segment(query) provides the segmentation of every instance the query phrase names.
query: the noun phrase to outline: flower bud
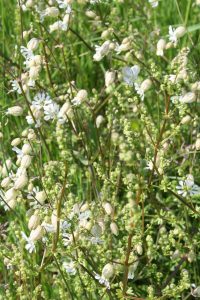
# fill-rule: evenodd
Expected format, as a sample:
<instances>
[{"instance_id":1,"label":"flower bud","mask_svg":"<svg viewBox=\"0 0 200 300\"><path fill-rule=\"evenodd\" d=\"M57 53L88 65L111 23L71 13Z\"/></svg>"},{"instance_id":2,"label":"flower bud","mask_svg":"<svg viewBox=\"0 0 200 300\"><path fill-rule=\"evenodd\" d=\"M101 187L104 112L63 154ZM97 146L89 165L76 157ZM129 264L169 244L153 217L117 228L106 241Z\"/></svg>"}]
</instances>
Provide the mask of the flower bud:
<instances>
[{"instance_id":1,"label":"flower bud","mask_svg":"<svg viewBox=\"0 0 200 300\"><path fill-rule=\"evenodd\" d=\"M110 229L113 234L117 236L118 236L119 232L117 224L114 222L113 221L110 225Z\"/></svg>"},{"instance_id":2,"label":"flower bud","mask_svg":"<svg viewBox=\"0 0 200 300\"><path fill-rule=\"evenodd\" d=\"M59 114L61 117L65 115L68 115L69 111L70 113L71 108L71 104L69 102L65 102L61 108L59 112Z\"/></svg>"},{"instance_id":3,"label":"flower bud","mask_svg":"<svg viewBox=\"0 0 200 300\"><path fill-rule=\"evenodd\" d=\"M103 122L104 120L104 117L102 115L98 115L100 116L97 116L96 121L96 125L98 129Z\"/></svg>"},{"instance_id":4,"label":"flower bud","mask_svg":"<svg viewBox=\"0 0 200 300\"><path fill-rule=\"evenodd\" d=\"M197 138L196 143L195 141L195 146L196 150L200 150L200 138Z\"/></svg>"},{"instance_id":5,"label":"flower bud","mask_svg":"<svg viewBox=\"0 0 200 300\"><path fill-rule=\"evenodd\" d=\"M36 229L40 222L40 218L37 214L33 214L30 218L28 224L28 226L29 230L33 230Z\"/></svg>"},{"instance_id":6,"label":"flower bud","mask_svg":"<svg viewBox=\"0 0 200 300\"><path fill-rule=\"evenodd\" d=\"M159 56L163 56L164 54L164 50L166 46L166 41L164 39L160 39L157 44L157 50L156 55Z\"/></svg>"},{"instance_id":7,"label":"flower bud","mask_svg":"<svg viewBox=\"0 0 200 300\"><path fill-rule=\"evenodd\" d=\"M40 191L36 193L35 197L38 202L40 202L40 204L43 204L47 197L45 192L44 191Z\"/></svg>"},{"instance_id":8,"label":"flower bud","mask_svg":"<svg viewBox=\"0 0 200 300\"><path fill-rule=\"evenodd\" d=\"M56 7L47 7L45 11L45 15L51 17L57 17L59 13L59 9Z\"/></svg>"},{"instance_id":9,"label":"flower bud","mask_svg":"<svg viewBox=\"0 0 200 300\"><path fill-rule=\"evenodd\" d=\"M38 66L34 66L32 67L31 67L29 71L29 75L31 80L36 80L38 77L40 69Z\"/></svg>"},{"instance_id":10,"label":"flower bud","mask_svg":"<svg viewBox=\"0 0 200 300\"><path fill-rule=\"evenodd\" d=\"M110 215L114 213L114 211L110 203L108 202L107 202L103 204L103 207L106 213L106 214Z\"/></svg>"},{"instance_id":11,"label":"flower bud","mask_svg":"<svg viewBox=\"0 0 200 300\"><path fill-rule=\"evenodd\" d=\"M113 71L106 71L105 76L105 86L108 87L114 83L115 79L115 72Z\"/></svg>"},{"instance_id":12,"label":"flower bud","mask_svg":"<svg viewBox=\"0 0 200 300\"><path fill-rule=\"evenodd\" d=\"M39 40L37 38L33 38L28 42L27 46L28 50L31 50L32 51L37 49L39 44Z\"/></svg>"},{"instance_id":13,"label":"flower bud","mask_svg":"<svg viewBox=\"0 0 200 300\"><path fill-rule=\"evenodd\" d=\"M186 31L186 28L184 26L180 26L175 30L175 34L177 38L180 38L185 35Z\"/></svg>"},{"instance_id":14,"label":"flower bud","mask_svg":"<svg viewBox=\"0 0 200 300\"><path fill-rule=\"evenodd\" d=\"M84 212L89 209L89 204L87 202L83 204L80 209L80 212Z\"/></svg>"},{"instance_id":15,"label":"flower bud","mask_svg":"<svg viewBox=\"0 0 200 300\"><path fill-rule=\"evenodd\" d=\"M33 183L31 181L28 185L28 189L27 187L28 191L28 192L32 192L34 187Z\"/></svg>"},{"instance_id":16,"label":"flower bud","mask_svg":"<svg viewBox=\"0 0 200 300\"><path fill-rule=\"evenodd\" d=\"M1 187L3 188L7 188L11 182L11 181L10 177L7 177L3 179L1 183Z\"/></svg>"},{"instance_id":17,"label":"flower bud","mask_svg":"<svg viewBox=\"0 0 200 300\"><path fill-rule=\"evenodd\" d=\"M192 293L193 296L196 297L200 297L200 286L197 287L197 289L196 287ZM200 3L199 4L200 6Z\"/></svg>"},{"instance_id":18,"label":"flower bud","mask_svg":"<svg viewBox=\"0 0 200 300\"><path fill-rule=\"evenodd\" d=\"M22 107L18 106L15 106L8 108L7 113L9 115L17 116L21 116L23 114L23 110Z\"/></svg>"},{"instance_id":19,"label":"flower bud","mask_svg":"<svg viewBox=\"0 0 200 300\"><path fill-rule=\"evenodd\" d=\"M150 89L152 85L152 81L149 79L144 80L141 84L141 87L140 87L143 91L144 92L145 92Z\"/></svg>"},{"instance_id":20,"label":"flower bud","mask_svg":"<svg viewBox=\"0 0 200 300\"><path fill-rule=\"evenodd\" d=\"M27 137L28 133L28 130L26 129L22 131L21 136L23 137Z\"/></svg>"},{"instance_id":21,"label":"flower bud","mask_svg":"<svg viewBox=\"0 0 200 300\"><path fill-rule=\"evenodd\" d=\"M31 141L36 139L36 135L34 131L32 130L31 132L30 130L27 137L29 141L30 139Z\"/></svg>"},{"instance_id":22,"label":"flower bud","mask_svg":"<svg viewBox=\"0 0 200 300\"><path fill-rule=\"evenodd\" d=\"M200 81L193 83L191 87L191 90L195 92L196 91L200 91Z\"/></svg>"},{"instance_id":23,"label":"flower bud","mask_svg":"<svg viewBox=\"0 0 200 300\"><path fill-rule=\"evenodd\" d=\"M27 143L23 145L22 150L22 151L24 155L29 154L31 153L32 149L30 144L28 143Z\"/></svg>"},{"instance_id":24,"label":"flower bud","mask_svg":"<svg viewBox=\"0 0 200 300\"><path fill-rule=\"evenodd\" d=\"M181 124L186 124L190 122L191 121L191 117L188 115L187 115L183 117L181 121Z\"/></svg>"},{"instance_id":25,"label":"flower bud","mask_svg":"<svg viewBox=\"0 0 200 300\"><path fill-rule=\"evenodd\" d=\"M55 209L52 213L51 218L51 222L55 229L56 227L57 229L57 220L58 220L57 216L57 212Z\"/></svg>"},{"instance_id":26,"label":"flower bud","mask_svg":"<svg viewBox=\"0 0 200 300\"><path fill-rule=\"evenodd\" d=\"M9 207L9 208L14 209L17 203L16 199L11 199L11 200L7 202L7 203Z\"/></svg>"},{"instance_id":27,"label":"flower bud","mask_svg":"<svg viewBox=\"0 0 200 300\"><path fill-rule=\"evenodd\" d=\"M183 103L191 103L195 101L196 99L196 94L193 92L189 92L184 95L180 97L180 102Z\"/></svg>"},{"instance_id":28,"label":"flower bud","mask_svg":"<svg viewBox=\"0 0 200 300\"><path fill-rule=\"evenodd\" d=\"M29 167L31 163L32 159L33 158L29 155L24 155L21 160L20 166L22 167L20 168L25 168L25 169Z\"/></svg>"},{"instance_id":29,"label":"flower bud","mask_svg":"<svg viewBox=\"0 0 200 300\"><path fill-rule=\"evenodd\" d=\"M96 17L96 16L95 12L87 10L85 13L87 17L88 16L89 18L93 18L92 19Z\"/></svg>"},{"instance_id":30,"label":"flower bud","mask_svg":"<svg viewBox=\"0 0 200 300\"><path fill-rule=\"evenodd\" d=\"M26 3L26 7L29 8L33 7L34 3L34 0L27 0Z\"/></svg>"},{"instance_id":31,"label":"flower bud","mask_svg":"<svg viewBox=\"0 0 200 300\"><path fill-rule=\"evenodd\" d=\"M18 193L14 188L10 188L10 189L6 191L5 196L5 201L8 202L12 200L12 199L16 199L16 198L18 194Z\"/></svg>"},{"instance_id":32,"label":"flower bud","mask_svg":"<svg viewBox=\"0 0 200 300\"><path fill-rule=\"evenodd\" d=\"M14 187L16 190L19 190L26 186L28 182L28 178L26 174L23 174L17 178L15 182Z\"/></svg>"},{"instance_id":33,"label":"flower bud","mask_svg":"<svg viewBox=\"0 0 200 300\"><path fill-rule=\"evenodd\" d=\"M114 275L114 268L113 264L109 263L105 265L102 270L102 277L108 280Z\"/></svg>"},{"instance_id":34,"label":"flower bud","mask_svg":"<svg viewBox=\"0 0 200 300\"><path fill-rule=\"evenodd\" d=\"M91 234L96 237L98 237L102 235L102 229L100 225L99 224L95 224L92 228L91 230Z\"/></svg>"},{"instance_id":35,"label":"flower bud","mask_svg":"<svg viewBox=\"0 0 200 300\"><path fill-rule=\"evenodd\" d=\"M31 241L33 241L33 242L38 240L42 238L44 234L44 230L42 226L40 225L38 226L37 227L37 228L31 231L30 236Z\"/></svg>"},{"instance_id":36,"label":"flower bud","mask_svg":"<svg viewBox=\"0 0 200 300\"><path fill-rule=\"evenodd\" d=\"M142 255L143 251L143 249L141 244L140 242L137 246L136 244L136 250L139 255Z\"/></svg>"},{"instance_id":37,"label":"flower bud","mask_svg":"<svg viewBox=\"0 0 200 300\"><path fill-rule=\"evenodd\" d=\"M87 91L83 89L81 90L77 93L76 98L82 102L83 101L87 99L88 95Z\"/></svg>"},{"instance_id":38,"label":"flower bud","mask_svg":"<svg viewBox=\"0 0 200 300\"><path fill-rule=\"evenodd\" d=\"M19 145L21 143L21 139L20 138L16 138L12 140L11 145L11 146L15 147Z\"/></svg>"}]
</instances>

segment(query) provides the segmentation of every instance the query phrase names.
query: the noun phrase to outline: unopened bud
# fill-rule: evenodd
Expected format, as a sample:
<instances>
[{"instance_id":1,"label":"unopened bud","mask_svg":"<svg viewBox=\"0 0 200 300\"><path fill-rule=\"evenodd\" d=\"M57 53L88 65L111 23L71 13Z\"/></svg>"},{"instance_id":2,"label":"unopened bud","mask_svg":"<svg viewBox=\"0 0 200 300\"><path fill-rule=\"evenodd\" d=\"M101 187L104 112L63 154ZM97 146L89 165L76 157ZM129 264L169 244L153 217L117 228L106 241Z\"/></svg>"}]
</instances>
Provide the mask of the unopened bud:
<instances>
[{"instance_id":1,"label":"unopened bud","mask_svg":"<svg viewBox=\"0 0 200 300\"><path fill-rule=\"evenodd\" d=\"M115 79L115 72L113 71L106 71L105 76L105 86L108 87L114 83Z\"/></svg>"},{"instance_id":2,"label":"unopened bud","mask_svg":"<svg viewBox=\"0 0 200 300\"><path fill-rule=\"evenodd\" d=\"M29 154L31 153L32 149L29 143L27 143L23 145L22 150L22 151L24 155Z\"/></svg>"},{"instance_id":3,"label":"unopened bud","mask_svg":"<svg viewBox=\"0 0 200 300\"><path fill-rule=\"evenodd\" d=\"M33 230L36 229L40 222L40 217L36 214L35 214L31 216L29 220L28 225L29 230Z\"/></svg>"},{"instance_id":4,"label":"unopened bud","mask_svg":"<svg viewBox=\"0 0 200 300\"><path fill-rule=\"evenodd\" d=\"M183 103L191 103L195 101L196 99L196 94L193 92L189 92L184 95L180 97L180 102Z\"/></svg>"},{"instance_id":5,"label":"unopened bud","mask_svg":"<svg viewBox=\"0 0 200 300\"><path fill-rule=\"evenodd\" d=\"M100 116L97 116L96 121L96 125L98 129L103 122L104 120L104 117L102 115L98 115Z\"/></svg>"},{"instance_id":6,"label":"unopened bud","mask_svg":"<svg viewBox=\"0 0 200 300\"><path fill-rule=\"evenodd\" d=\"M36 200L42 204L43 204L47 197L45 192L43 191L39 191L41 192L37 192L35 196Z\"/></svg>"},{"instance_id":7,"label":"unopened bud","mask_svg":"<svg viewBox=\"0 0 200 300\"><path fill-rule=\"evenodd\" d=\"M115 235L118 236L119 232L117 224L114 222L113 221L110 225L111 232Z\"/></svg>"},{"instance_id":8,"label":"unopened bud","mask_svg":"<svg viewBox=\"0 0 200 300\"><path fill-rule=\"evenodd\" d=\"M114 268L113 264L109 263L105 265L102 270L102 277L108 280L114 275Z\"/></svg>"},{"instance_id":9,"label":"unopened bud","mask_svg":"<svg viewBox=\"0 0 200 300\"><path fill-rule=\"evenodd\" d=\"M11 181L10 177L7 177L3 179L1 183L1 187L6 188L8 187L11 182Z\"/></svg>"},{"instance_id":10,"label":"unopened bud","mask_svg":"<svg viewBox=\"0 0 200 300\"><path fill-rule=\"evenodd\" d=\"M11 145L11 146L15 147L19 145L21 141L21 139L20 138L16 138L12 140Z\"/></svg>"},{"instance_id":11,"label":"unopened bud","mask_svg":"<svg viewBox=\"0 0 200 300\"><path fill-rule=\"evenodd\" d=\"M21 174L23 175L19 176L15 182L14 187L16 190L19 190L26 186L28 182L28 178L26 174Z\"/></svg>"},{"instance_id":12,"label":"unopened bud","mask_svg":"<svg viewBox=\"0 0 200 300\"><path fill-rule=\"evenodd\" d=\"M147 79L143 81L141 85L141 89L145 92L150 89L152 85L152 81L149 79Z\"/></svg>"},{"instance_id":13,"label":"unopened bud","mask_svg":"<svg viewBox=\"0 0 200 300\"><path fill-rule=\"evenodd\" d=\"M160 39L157 44L157 50L156 55L159 56L163 56L164 54L164 50L166 46L166 41L164 39Z\"/></svg>"},{"instance_id":14,"label":"unopened bud","mask_svg":"<svg viewBox=\"0 0 200 300\"><path fill-rule=\"evenodd\" d=\"M20 163L21 168L25 168L25 169L29 167L31 163L32 159L33 158L29 155L24 155L21 160L21 165Z\"/></svg>"},{"instance_id":15,"label":"unopened bud","mask_svg":"<svg viewBox=\"0 0 200 300\"><path fill-rule=\"evenodd\" d=\"M44 234L44 230L42 226L40 225L38 226L37 227L37 228L31 231L30 236L31 241L33 241L33 242L38 240L42 238Z\"/></svg>"},{"instance_id":16,"label":"unopened bud","mask_svg":"<svg viewBox=\"0 0 200 300\"><path fill-rule=\"evenodd\" d=\"M113 214L114 211L110 203L108 202L107 202L103 204L103 207L106 213L106 214L110 215Z\"/></svg>"},{"instance_id":17,"label":"unopened bud","mask_svg":"<svg viewBox=\"0 0 200 300\"><path fill-rule=\"evenodd\" d=\"M28 41L27 48L32 51L37 49L39 44L39 40L37 38L32 38L29 42Z\"/></svg>"},{"instance_id":18,"label":"unopened bud","mask_svg":"<svg viewBox=\"0 0 200 300\"><path fill-rule=\"evenodd\" d=\"M190 122L191 121L191 117L188 115L186 115L186 116L182 118L181 123L182 124L186 124Z\"/></svg>"},{"instance_id":19,"label":"unopened bud","mask_svg":"<svg viewBox=\"0 0 200 300\"><path fill-rule=\"evenodd\" d=\"M21 116L23 114L23 110L22 107L18 106L15 106L8 108L7 113L9 115L17 116Z\"/></svg>"}]
</instances>

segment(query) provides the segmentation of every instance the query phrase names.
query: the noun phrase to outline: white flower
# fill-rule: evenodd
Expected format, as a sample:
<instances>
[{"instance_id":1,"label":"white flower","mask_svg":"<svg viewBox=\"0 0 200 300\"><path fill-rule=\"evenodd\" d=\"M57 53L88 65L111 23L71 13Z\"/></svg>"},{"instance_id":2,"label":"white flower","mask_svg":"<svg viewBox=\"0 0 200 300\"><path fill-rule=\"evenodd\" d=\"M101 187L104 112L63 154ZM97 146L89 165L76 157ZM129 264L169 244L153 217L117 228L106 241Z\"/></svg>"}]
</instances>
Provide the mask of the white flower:
<instances>
[{"instance_id":1,"label":"white flower","mask_svg":"<svg viewBox=\"0 0 200 300\"><path fill-rule=\"evenodd\" d=\"M22 151L22 150L15 146L15 147L12 148L13 151L16 152L18 160L19 159L21 159L24 155Z\"/></svg>"},{"instance_id":2,"label":"white flower","mask_svg":"<svg viewBox=\"0 0 200 300\"><path fill-rule=\"evenodd\" d=\"M150 3L153 8L156 8L158 5L158 1L156 0L148 0L149 4Z\"/></svg>"},{"instance_id":3,"label":"white flower","mask_svg":"<svg viewBox=\"0 0 200 300\"><path fill-rule=\"evenodd\" d=\"M67 30L68 26L69 25L65 23L59 20L60 21L57 21L51 25L50 24L49 29L50 33L58 30L65 31Z\"/></svg>"},{"instance_id":4,"label":"white flower","mask_svg":"<svg viewBox=\"0 0 200 300\"><path fill-rule=\"evenodd\" d=\"M57 223L51 224L43 222L42 225L48 233L51 233L56 232L57 227ZM72 225L66 221L61 220L60 223L60 230L64 232L66 230Z\"/></svg>"},{"instance_id":5,"label":"white flower","mask_svg":"<svg viewBox=\"0 0 200 300\"><path fill-rule=\"evenodd\" d=\"M60 8L66 9L66 12L71 13L71 8L69 4L69 0L56 0Z\"/></svg>"},{"instance_id":6,"label":"white flower","mask_svg":"<svg viewBox=\"0 0 200 300\"><path fill-rule=\"evenodd\" d=\"M95 61L99 61L106 55L107 55L109 51L110 41L105 41L101 46L97 46L96 44L95 48L96 52L93 57L93 58Z\"/></svg>"},{"instance_id":7,"label":"white flower","mask_svg":"<svg viewBox=\"0 0 200 300\"><path fill-rule=\"evenodd\" d=\"M24 232L21 232L21 234L23 238L27 243L25 247L26 250L30 253L34 252L36 251L35 244L29 237L28 238Z\"/></svg>"},{"instance_id":8,"label":"white flower","mask_svg":"<svg viewBox=\"0 0 200 300\"><path fill-rule=\"evenodd\" d=\"M64 233L62 234L63 240L63 245L66 246L70 245L73 241L73 235L68 233Z\"/></svg>"},{"instance_id":9,"label":"white flower","mask_svg":"<svg viewBox=\"0 0 200 300\"><path fill-rule=\"evenodd\" d=\"M80 221L89 219L91 215L91 211L90 210L86 210L86 211L80 213L79 215L79 219Z\"/></svg>"},{"instance_id":10,"label":"white flower","mask_svg":"<svg viewBox=\"0 0 200 300\"><path fill-rule=\"evenodd\" d=\"M107 289L110 289L110 284L108 280L100 276L99 274L95 273L94 272L95 278L96 279L99 281L100 285L101 284L105 286L106 286Z\"/></svg>"},{"instance_id":11,"label":"white flower","mask_svg":"<svg viewBox=\"0 0 200 300\"><path fill-rule=\"evenodd\" d=\"M27 123L30 125L35 124L35 128L37 128L41 127L42 124L40 119L37 119L36 122L33 120L32 116L28 115L29 116L26 116Z\"/></svg>"},{"instance_id":12,"label":"white flower","mask_svg":"<svg viewBox=\"0 0 200 300\"><path fill-rule=\"evenodd\" d=\"M169 26L169 39L172 43L176 44L177 42L177 38L175 32L175 31L172 26Z\"/></svg>"},{"instance_id":13,"label":"white flower","mask_svg":"<svg viewBox=\"0 0 200 300\"><path fill-rule=\"evenodd\" d=\"M153 170L153 162L151 161L147 161L147 165L146 169Z\"/></svg>"},{"instance_id":14,"label":"white flower","mask_svg":"<svg viewBox=\"0 0 200 300\"><path fill-rule=\"evenodd\" d=\"M44 111L45 117L44 115L44 120L49 121L47 120L55 119L57 116L59 112L60 107L59 106L58 104L52 101L50 102L49 103L44 105Z\"/></svg>"},{"instance_id":15,"label":"white flower","mask_svg":"<svg viewBox=\"0 0 200 300\"><path fill-rule=\"evenodd\" d=\"M200 187L194 183L194 179L193 175L189 174L188 173L185 180L181 180L179 181L179 185L176 186L177 192L178 194L183 196L184 197L188 196L187 195L191 196L200 194Z\"/></svg>"},{"instance_id":16,"label":"white flower","mask_svg":"<svg viewBox=\"0 0 200 300\"><path fill-rule=\"evenodd\" d=\"M30 203L30 207L31 206L34 208L42 207L40 206L43 205L47 197L45 191L40 191L38 186L37 186L33 188L32 192L29 192L27 196L27 199L31 200L35 200L34 201Z\"/></svg>"},{"instance_id":17,"label":"white flower","mask_svg":"<svg viewBox=\"0 0 200 300\"><path fill-rule=\"evenodd\" d=\"M134 84L134 82L137 78L140 71L140 67L137 65L132 66L134 67L124 67L122 70L123 79L127 85L128 84L129 86L133 86Z\"/></svg>"},{"instance_id":18,"label":"white flower","mask_svg":"<svg viewBox=\"0 0 200 300\"><path fill-rule=\"evenodd\" d=\"M72 261L68 261L70 262L63 262L63 267L67 273L69 273L71 275L75 275L77 271L75 267L75 263Z\"/></svg>"},{"instance_id":19,"label":"white flower","mask_svg":"<svg viewBox=\"0 0 200 300\"><path fill-rule=\"evenodd\" d=\"M143 102L144 98L144 90L140 87L142 86L137 83L134 83L134 86L137 93Z\"/></svg>"},{"instance_id":20,"label":"white flower","mask_svg":"<svg viewBox=\"0 0 200 300\"><path fill-rule=\"evenodd\" d=\"M72 101L71 101L73 105L77 106L81 104L83 101L87 99L88 95L87 91L82 89L83 90L80 90Z\"/></svg>"},{"instance_id":21,"label":"white flower","mask_svg":"<svg viewBox=\"0 0 200 300\"><path fill-rule=\"evenodd\" d=\"M22 91L20 86L18 82L16 81L18 80L12 80L11 83L12 88L11 92L15 92L15 90L18 94L22 94Z\"/></svg>"},{"instance_id":22,"label":"white flower","mask_svg":"<svg viewBox=\"0 0 200 300\"><path fill-rule=\"evenodd\" d=\"M186 30L184 26L180 26L176 29L172 29L174 28L171 26L169 26L169 39L172 43L177 44L178 39L182 37L185 34Z\"/></svg>"},{"instance_id":23,"label":"white flower","mask_svg":"<svg viewBox=\"0 0 200 300\"><path fill-rule=\"evenodd\" d=\"M20 50L21 48L21 53L24 57L26 60L30 60L34 55L32 51L32 50L29 49L23 46L21 46Z\"/></svg>"},{"instance_id":24,"label":"white flower","mask_svg":"<svg viewBox=\"0 0 200 300\"><path fill-rule=\"evenodd\" d=\"M34 102L33 100L32 103L33 107L37 107L35 108L39 109L43 108L44 105L50 103L52 101L50 96L46 93L44 92L40 92L36 94L34 98Z\"/></svg>"},{"instance_id":25,"label":"white flower","mask_svg":"<svg viewBox=\"0 0 200 300\"><path fill-rule=\"evenodd\" d=\"M47 7L45 10L40 13L41 22L42 21L43 21L45 17L49 16L50 17L57 17L59 14L59 9L56 7Z\"/></svg>"},{"instance_id":26,"label":"white flower","mask_svg":"<svg viewBox=\"0 0 200 300\"><path fill-rule=\"evenodd\" d=\"M102 244L105 242L103 240L98 237L91 237L87 239L93 244Z\"/></svg>"}]
</instances>

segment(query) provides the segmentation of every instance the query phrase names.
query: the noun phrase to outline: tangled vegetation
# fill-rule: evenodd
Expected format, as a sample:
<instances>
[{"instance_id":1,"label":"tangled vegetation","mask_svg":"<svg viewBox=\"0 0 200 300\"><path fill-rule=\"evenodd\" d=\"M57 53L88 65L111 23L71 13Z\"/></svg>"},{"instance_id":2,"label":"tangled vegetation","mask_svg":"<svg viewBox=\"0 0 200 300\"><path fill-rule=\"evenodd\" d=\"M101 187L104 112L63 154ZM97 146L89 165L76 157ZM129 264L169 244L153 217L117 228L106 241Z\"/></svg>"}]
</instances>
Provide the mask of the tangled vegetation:
<instances>
[{"instance_id":1,"label":"tangled vegetation","mask_svg":"<svg viewBox=\"0 0 200 300\"><path fill-rule=\"evenodd\" d=\"M0 186L0 299L5 300L81 300L106 300L129 299L142 300L189 299L200 298L200 232L199 228L200 214L200 67L200 0L6 0L0 0L0 36L0 85Z\"/></svg>"}]
</instances>

